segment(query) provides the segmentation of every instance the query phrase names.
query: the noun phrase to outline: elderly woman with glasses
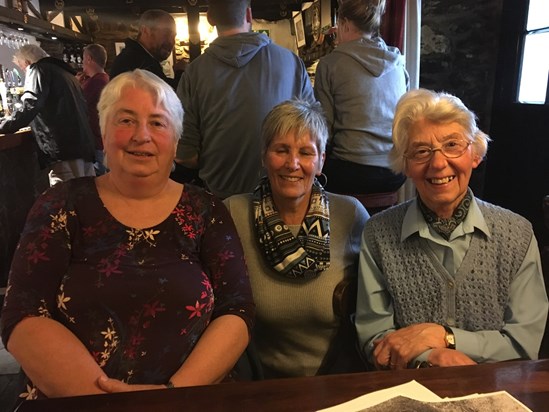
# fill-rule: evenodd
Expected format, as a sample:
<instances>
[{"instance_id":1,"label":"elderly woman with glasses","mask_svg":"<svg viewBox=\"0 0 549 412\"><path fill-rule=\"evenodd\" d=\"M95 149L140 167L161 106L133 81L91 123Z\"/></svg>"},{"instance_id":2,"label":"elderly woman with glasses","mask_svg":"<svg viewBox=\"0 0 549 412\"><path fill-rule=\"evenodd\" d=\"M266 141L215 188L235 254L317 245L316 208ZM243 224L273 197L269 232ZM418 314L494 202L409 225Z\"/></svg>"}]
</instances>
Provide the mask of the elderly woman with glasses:
<instances>
[{"instance_id":1,"label":"elderly woman with glasses","mask_svg":"<svg viewBox=\"0 0 549 412\"><path fill-rule=\"evenodd\" d=\"M537 243L530 222L514 213L475 198L468 186L472 170L480 164L487 150L488 136L478 129L474 114L455 96L421 89L409 92L402 97L397 106L393 127L394 148L391 154L393 171L405 173L416 185L418 194L416 198L372 217L366 224L361 246L356 324L361 346L370 361L378 368L398 369L422 366L452 366L517 359L536 359L544 331L548 308Z\"/></svg>"}]
</instances>

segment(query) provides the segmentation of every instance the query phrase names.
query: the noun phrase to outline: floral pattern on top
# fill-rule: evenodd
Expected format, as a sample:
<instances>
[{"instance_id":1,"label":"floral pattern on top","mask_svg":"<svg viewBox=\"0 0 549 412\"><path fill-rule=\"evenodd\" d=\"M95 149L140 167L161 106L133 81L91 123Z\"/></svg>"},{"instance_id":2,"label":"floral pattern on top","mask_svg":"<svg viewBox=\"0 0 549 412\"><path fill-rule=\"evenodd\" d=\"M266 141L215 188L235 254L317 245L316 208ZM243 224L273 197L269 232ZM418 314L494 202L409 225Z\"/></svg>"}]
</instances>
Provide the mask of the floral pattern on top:
<instances>
[{"instance_id":1,"label":"floral pattern on top","mask_svg":"<svg viewBox=\"0 0 549 412\"><path fill-rule=\"evenodd\" d=\"M197 187L186 184L177 205L167 219L155 227L140 229L124 226L113 217L103 205L97 191L94 178L86 177L59 184L45 192L37 201L30 212L13 260L1 319L2 339L6 344L15 325L27 316L44 316L58 321L78 337L107 376L131 383L163 384L176 372L188 356L211 320L231 313L242 318L251 330L255 311L241 245L232 220L224 205L212 195ZM20 396L26 398L41 397L31 382Z\"/></svg>"}]
</instances>

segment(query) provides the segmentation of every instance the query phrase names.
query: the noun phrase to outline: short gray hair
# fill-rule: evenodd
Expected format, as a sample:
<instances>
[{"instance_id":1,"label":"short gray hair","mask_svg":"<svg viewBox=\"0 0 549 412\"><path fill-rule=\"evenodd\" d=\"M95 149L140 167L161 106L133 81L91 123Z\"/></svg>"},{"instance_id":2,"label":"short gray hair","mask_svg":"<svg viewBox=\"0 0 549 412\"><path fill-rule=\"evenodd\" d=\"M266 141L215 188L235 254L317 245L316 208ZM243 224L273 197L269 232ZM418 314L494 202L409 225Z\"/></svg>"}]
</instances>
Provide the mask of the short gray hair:
<instances>
[{"instance_id":1,"label":"short gray hair","mask_svg":"<svg viewBox=\"0 0 549 412\"><path fill-rule=\"evenodd\" d=\"M324 113L319 102L312 103L297 99L291 99L279 104L272 109L269 114L265 117L262 128L262 137L263 141L262 150L262 155L264 157L272 141L276 136L285 135L291 132L295 132L296 138L308 133L315 144L321 156L325 151L326 145L328 138L328 129Z\"/></svg>"},{"instance_id":2,"label":"short gray hair","mask_svg":"<svg viewBox=\"0 0 549 412\"><path fill-rule=\"evenodd\" d=\"M148 71L139 69L128 72L124 72L107 83L102 92L98 104L98 108L100 127L102 135L104 135L108 118L112 111L115 104L122 96L126 88L136 88L149 92L158 105L162 106L169 114L169 120L174 131L174 138L177 142L181 136L183 128L183 109L180 100L170 86L156 75Z\"/></svg>"},{"instance_id":3,"label":"short gray hair","mask_svg":"<svg viewBox=\"0 0 549 412\"><path fill-rule=\"evenodd\" d=\"M42 48L37 45L33 44L29 44L23 46L17 50L14 54L15 57L20 60L24 60L30 62L31 64L35 63L41 59L50 56Z\"/></svg>"},{"instance_id":4,"label":"short gray hair","mask_svg":"<svg viewBox=\"0 0 549 412\"><path fill-rule=\"evenodd\" d=\"M405 171L406 162L404 155L409 145L409 131L416 122L423 119L438 124L456 123L463 127L467 134L467 138L471 141L475 154L482 158L486 155L490 138L477 127L476 116L472 111L468 109L458 97L445 92L437 92L425 89L416 89L405 93L400 99L396 107L392 130L393 140L393 147L389 156L391 163L392 170L399 174Z\"/></svg>"},{"instance_id":5,"label":"short gray hair","mask_svg":"<svg viewBox=\"0 0 549 412\"><path fill-rule=\"evenodd\" d=\"M107 58L107 54L106 50L102 45L98 44L91 44L83 48L83 52L90 56L91 59L98 65L104 69L106 64Z\"/></svg>"}]
</instances>

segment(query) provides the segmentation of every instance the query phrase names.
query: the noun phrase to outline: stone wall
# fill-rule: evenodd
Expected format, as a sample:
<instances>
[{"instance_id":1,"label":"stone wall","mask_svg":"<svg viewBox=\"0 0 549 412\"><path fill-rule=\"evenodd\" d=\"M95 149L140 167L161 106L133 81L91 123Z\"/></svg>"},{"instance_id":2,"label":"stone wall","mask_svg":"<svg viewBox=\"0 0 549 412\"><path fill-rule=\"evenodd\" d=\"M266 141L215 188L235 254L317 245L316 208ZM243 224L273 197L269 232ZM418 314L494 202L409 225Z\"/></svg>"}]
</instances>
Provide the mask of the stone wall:
<instances>
[{"instance_id":1,"label":"stone wall","mask_svg":"<svg viewBox=\"0 0 549 412\"><path fill-rule=\"evenodd\" d=\"M420 73L420 87L448 92L457 96L477 115L479 128L489 134L491 123L491 117L500 33L500 28L503 0L422 0L422 23ZM473 173L470 185L476 196L483 197L486 160Z\"/></svg>"},{"instance_id":2,"label":"stone wall","mask_svg":"<svg viewBox=\"0 0 549 412\"><path fill-rule=\"evenodd\" d=\"M420 86L441 91L443 90L456 95L462 99L466 105L476 113L479 119L480 128L487 132L490 128L491 109L499 42L501 13L503 0L422 0L422 24Z\"/></svg>"}]
</instances>

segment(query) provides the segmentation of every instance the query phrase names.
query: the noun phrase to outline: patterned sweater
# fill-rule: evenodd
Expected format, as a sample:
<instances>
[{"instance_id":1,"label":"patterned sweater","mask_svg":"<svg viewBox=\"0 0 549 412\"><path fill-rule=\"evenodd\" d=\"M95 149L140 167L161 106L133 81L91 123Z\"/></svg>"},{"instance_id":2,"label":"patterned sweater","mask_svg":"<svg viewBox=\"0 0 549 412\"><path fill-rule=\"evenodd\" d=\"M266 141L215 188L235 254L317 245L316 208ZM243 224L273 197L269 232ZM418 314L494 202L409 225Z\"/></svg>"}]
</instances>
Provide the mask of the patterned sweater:
<instances>
[{"instance_id":1,"label":"patterned sweater","mask_svg":"<svg viewBox=\"0 0 549 412\"><path fill-rule=\"evenodd\" d=\"M368 222L365 236L375 261L383 273L394 304L395 321L398 328L424 322L446 324L470 331L502 329L508 299L509 287L522 263L532 237L531 225L527 220L507 210L476 199L492 235L474 236L464 259L456 274L451 275L436 258L425 240L416 235L401 242L401 230L403 219L410 203L394 208L376 216Z\"/></svg>"}]
</instances>

